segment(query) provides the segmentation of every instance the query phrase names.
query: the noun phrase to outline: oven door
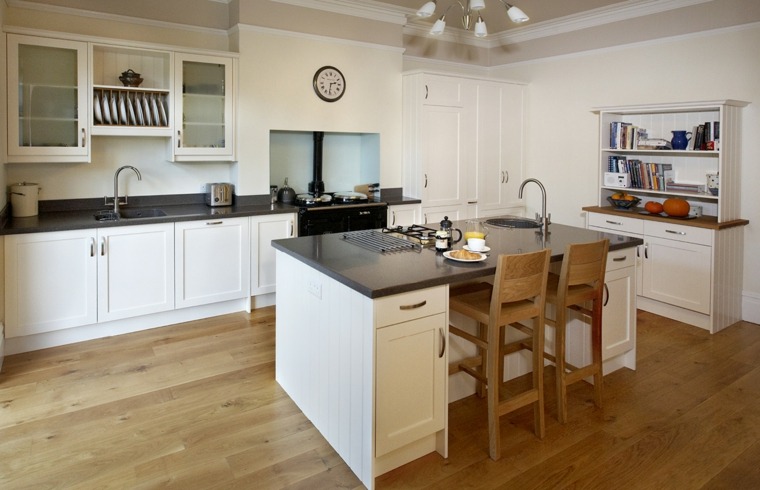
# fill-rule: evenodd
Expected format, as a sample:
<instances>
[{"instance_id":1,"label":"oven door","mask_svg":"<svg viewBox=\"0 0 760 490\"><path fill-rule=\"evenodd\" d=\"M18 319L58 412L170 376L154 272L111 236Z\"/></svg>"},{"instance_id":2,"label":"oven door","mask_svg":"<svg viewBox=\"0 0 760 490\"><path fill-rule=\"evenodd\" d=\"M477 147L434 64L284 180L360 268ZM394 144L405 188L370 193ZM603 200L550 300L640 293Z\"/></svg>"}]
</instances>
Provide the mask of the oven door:
<instances>
[{"instance_id":1,"label":"oven door","mask_svg":"<svg viewBox=\"0 0 760 490\"><path fill-rule=\"evenodd\" d=\"M387 224L387 203L374 203L367 205L336 205L324 207L308 208L299 209L298 225L299 236L306 236L362 230L384 228Z\"/></svg>"}]
</instances>

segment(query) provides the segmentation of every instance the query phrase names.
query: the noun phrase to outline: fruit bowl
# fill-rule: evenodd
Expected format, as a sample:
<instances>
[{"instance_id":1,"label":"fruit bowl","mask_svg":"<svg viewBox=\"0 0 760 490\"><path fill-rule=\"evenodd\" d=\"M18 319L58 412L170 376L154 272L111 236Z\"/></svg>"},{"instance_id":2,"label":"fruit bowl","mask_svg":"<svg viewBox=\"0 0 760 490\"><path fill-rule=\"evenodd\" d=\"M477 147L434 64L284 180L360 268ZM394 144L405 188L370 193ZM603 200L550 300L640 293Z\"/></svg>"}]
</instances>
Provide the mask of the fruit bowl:
<instances>
[{"instance_id":1,"label":"fruit bowl","mask_svg":"<svg viewBox=\"0 0 760 490\"><path fill-rule=\"evenodd\" d=\"M630 196L630 199L614 199L611 197L607 197L607 199L615 208L620 209L628 209L632 208L636 206L641 202L640 198L634 196Z\"/></svg>"}]
</instances>

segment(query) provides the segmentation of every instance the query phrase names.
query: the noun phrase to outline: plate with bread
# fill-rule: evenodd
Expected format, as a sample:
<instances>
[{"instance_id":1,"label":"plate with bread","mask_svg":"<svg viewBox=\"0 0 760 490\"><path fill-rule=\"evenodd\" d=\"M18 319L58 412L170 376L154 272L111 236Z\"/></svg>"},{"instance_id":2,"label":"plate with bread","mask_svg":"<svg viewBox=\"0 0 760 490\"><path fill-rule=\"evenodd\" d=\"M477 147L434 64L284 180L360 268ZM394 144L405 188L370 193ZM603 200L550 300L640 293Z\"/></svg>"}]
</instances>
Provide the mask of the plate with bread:
<instances>
[{"instance_id":1,"label":"plate with bread","mask_svg":"<svg viewBox=\"0 0 760 490\"><path fill-rule=\"evenodd\" d=\"M455 261L464 262L478 262L486 260L487 256L484 254L478 252L474 252L462 249L463 250L455 250L443 252L444 257Z\"/></svg>"}]
</instances>

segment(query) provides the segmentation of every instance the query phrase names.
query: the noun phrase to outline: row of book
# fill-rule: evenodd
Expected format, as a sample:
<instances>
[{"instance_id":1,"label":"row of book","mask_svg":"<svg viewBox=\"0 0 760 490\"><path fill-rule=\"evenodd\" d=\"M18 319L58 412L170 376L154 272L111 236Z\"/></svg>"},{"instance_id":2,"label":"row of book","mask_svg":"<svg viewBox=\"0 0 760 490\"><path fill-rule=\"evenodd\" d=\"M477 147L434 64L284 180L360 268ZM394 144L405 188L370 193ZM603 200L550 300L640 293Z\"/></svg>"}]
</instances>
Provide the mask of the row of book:
<instances>
[{"instance_id":1,"label":"row of book","mask_svg":"<svg viewBox=\"0 0 760 490\"><path fill-rule=\"evenodd\" d=\"M687 148L689 150L719 150L720 132L720 121L714 121L712 122L706 122L697 126L694 126L691 139Z\"/></svg>"},{"instance_id":2,"label":"row of book","mask_svg":"<svg viewBox=\"0 0 760 490\"><path fill-rule=\"evenodd\" d=\"M636 126L631 123L615 121L610 123L610 132L609 149L652 149L663 150L672 148L671 142L664 139L649 138L646 129ZM718 150L720 135L719 120L698 125L693 127L692 135L686 150Z\"/></svg>"},{"instance_id":3,"label":"row of book","mask_svg":"<svg viewBox=\"0 0 760 490\"><path fill-rule=\"evenodd\" d=\"M674 173L671 164L644 162L637 159L628 159L618 156L609 156L608 171L612 172L628 174L631 188L651 190L659 190L663 191L667 189L669 185L673 183Z\"/></svg>"}]
</instances>

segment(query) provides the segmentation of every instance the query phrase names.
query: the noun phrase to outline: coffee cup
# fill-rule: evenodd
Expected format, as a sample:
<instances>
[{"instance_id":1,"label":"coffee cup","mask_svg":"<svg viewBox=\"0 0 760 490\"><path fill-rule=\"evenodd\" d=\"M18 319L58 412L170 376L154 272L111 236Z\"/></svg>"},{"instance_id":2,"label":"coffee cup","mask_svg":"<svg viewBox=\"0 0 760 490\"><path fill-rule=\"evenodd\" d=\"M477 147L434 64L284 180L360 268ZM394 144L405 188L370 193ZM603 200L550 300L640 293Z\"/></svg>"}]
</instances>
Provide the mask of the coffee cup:
<instances>
[{"instance_id":1,"label":"coffee cup","mask_svg":"<svg viewBox=\"0 0 760 490\"><path fill-rule=\"evenodd\" d=\"M485 240L481 238L470 238L467 240L468 248L472 251L481 251L485 250L486 245L485 244Z\"/></svg>"}]
</instances>

